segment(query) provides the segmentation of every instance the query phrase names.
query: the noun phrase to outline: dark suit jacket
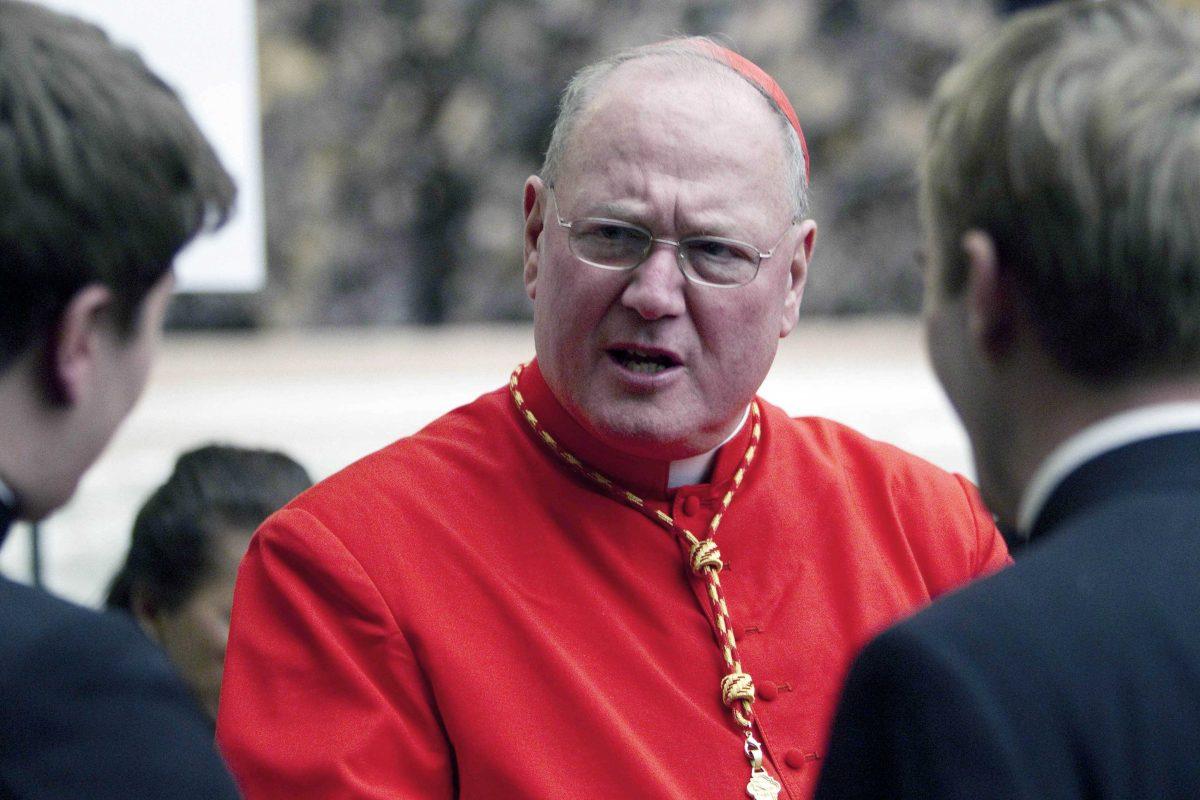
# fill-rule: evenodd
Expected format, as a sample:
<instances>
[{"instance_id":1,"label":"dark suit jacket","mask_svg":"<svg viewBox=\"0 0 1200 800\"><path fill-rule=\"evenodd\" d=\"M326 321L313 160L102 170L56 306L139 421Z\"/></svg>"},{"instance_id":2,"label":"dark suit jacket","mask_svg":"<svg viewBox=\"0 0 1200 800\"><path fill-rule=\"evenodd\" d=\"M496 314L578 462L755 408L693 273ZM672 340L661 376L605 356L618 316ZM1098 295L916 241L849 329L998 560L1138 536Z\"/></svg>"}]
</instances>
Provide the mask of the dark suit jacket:
<instances>
[{"instance_id":1,"label":"dark suit jacket","mask_svg":"<svg viewBox=\"0 0 1200 800\"><path fill-rule=\"evenodd\" d=\"M820 800L855 798L994 798L1040 800L1073 798L1200 799L1200 431L1148 439L1104 454L1076 470L1053 493L1034 527L1032 540L1013 567L950 596L877 638L861 653L848 678L816 796Z\"/></svg>"},{"instance_id":2,"label":"dark suit jacket","mask_svg":"<svg viewBox=\"0 0 1200 800\"><path fill-rule=\"evenodd\" d=\"M0 577L0 798L26 800L185 800L223 800L238 796L213 743L213 731L164 657L129 620L91 611Z\"/></svg>"}]
</instances>

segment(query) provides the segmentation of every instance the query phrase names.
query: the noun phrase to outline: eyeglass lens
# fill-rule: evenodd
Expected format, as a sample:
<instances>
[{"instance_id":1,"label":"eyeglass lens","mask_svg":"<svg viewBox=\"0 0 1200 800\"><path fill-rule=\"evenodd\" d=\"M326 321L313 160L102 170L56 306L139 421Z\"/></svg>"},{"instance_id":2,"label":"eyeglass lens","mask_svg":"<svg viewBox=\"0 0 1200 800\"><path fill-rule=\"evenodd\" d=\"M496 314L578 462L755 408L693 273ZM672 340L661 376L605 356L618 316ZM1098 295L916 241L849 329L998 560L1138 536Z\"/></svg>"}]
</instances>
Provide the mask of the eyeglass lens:
<instances>
[{"instance_id":1,"label":"eyeglass lens","mask_svg":"<svg viewBox=\"0 0 1200 800\"><path fill-rule=\"evenodd\" d=\"M649 253L653 243L652 235L643 229L611 220L585 218L574 221L570 231L569 240L576 257L596 265L618 269L631 269L639 265ZM759 262L759 253L748 244L712 237L687 238L679 243L680 258L686 274L701 281L717 285L737 285L747 283L755 277Z\"/></svg>"}]
</instances>

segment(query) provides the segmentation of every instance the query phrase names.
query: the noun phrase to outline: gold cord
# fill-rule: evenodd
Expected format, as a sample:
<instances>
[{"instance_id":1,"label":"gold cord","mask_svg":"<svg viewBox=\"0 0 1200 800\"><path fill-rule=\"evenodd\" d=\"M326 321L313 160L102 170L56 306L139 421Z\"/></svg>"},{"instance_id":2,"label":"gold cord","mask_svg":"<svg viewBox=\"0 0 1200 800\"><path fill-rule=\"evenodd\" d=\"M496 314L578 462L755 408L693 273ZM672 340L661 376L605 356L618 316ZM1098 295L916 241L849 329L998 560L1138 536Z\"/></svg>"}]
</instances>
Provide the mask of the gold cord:
<instances>
[{"instance_id":1,"label":"gold cord","mask_svg":"<svg viewBox=\"0 0 1200 800\"><path fill-rule=\"evenodd\" d=\"M718 642L727 671L721 681L721 696L737 724L749 738L754 724L753 705L755 694L752 677L743 669L719 576L723 563L714 537L720 523L754 458L761 435L761 413L756 399L751 405L751 438L741 463L734 475L731 487L724 496L719 509L710 522L705 539L701 539L677 523L671 515L649 509L641 497L617 485L612 479L591 468L560 446L553 436L542 429L535 415L526 407L519 386L519 378L526 365L518 365L510 377L509 388L518 411L541 441L565 463L610 494L614 498L640 511L688 543L690 568L705 579L708 598L718 631Z\"/></svg>"}]
</instances>

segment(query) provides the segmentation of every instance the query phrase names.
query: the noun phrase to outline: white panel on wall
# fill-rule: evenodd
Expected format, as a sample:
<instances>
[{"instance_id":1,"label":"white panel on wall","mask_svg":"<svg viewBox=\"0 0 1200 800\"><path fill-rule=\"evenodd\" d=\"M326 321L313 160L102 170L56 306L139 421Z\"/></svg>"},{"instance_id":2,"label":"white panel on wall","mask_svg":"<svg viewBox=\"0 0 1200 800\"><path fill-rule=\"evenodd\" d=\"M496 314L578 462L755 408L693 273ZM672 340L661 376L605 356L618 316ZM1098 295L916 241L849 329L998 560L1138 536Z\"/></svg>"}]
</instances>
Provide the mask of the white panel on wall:
<instances>
[{"instance_id":1,"label":"white panel on wall","mask_svg":"<svg viewBox=\"0 0 1200 800\"><path fill-rule=\"evenodd\" d=\"M136 49L149 66L177 91L237 182L239 192L235 216L215 235L203 236L186 249L175 263L181 292L247 292L261 289L266 282L255 16L254 0L39 0L43 5L87 20L104 28L115 42Z\"/></svg>"}]
</instances>

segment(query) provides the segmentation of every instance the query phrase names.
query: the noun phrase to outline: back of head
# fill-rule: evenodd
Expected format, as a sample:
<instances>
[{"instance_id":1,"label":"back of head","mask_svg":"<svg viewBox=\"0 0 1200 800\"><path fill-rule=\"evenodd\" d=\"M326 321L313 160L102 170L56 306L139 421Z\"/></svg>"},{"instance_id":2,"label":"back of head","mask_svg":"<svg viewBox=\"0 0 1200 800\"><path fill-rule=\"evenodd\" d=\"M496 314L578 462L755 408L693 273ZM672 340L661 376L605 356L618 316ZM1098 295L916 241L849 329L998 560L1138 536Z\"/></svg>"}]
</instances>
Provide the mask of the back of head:
<instances>
[{"instance_id":1,"label":"back of head","mask_svg":"<svg viewBox=\"0 0 1200 800\"><path fill-rule=\"evenodd\" d=\"M150 71L134 52L114 46L99 28L23 2L0 0L0 373L20 354L44 336L70 297L86 284L103 283L114 293L114 320L121 331L129 330L146 293L168 271L177 252L202 229L221 225L230 211L235 191L232 181L174 92Z\"/></svg>"},{"instance_id":2,"label":"back of head","mask_svg":"<svg viewBox=\"0 0 1200 800\"><path fill-rule=\"evenodd\" d=\"M1177 374L1200 367L1200 42L1183 21L1143 0L1080 0L1017 16L999 35L944 79L935 98L923 172L922 205L943 268L941 292L960 292L966 271L960 241L967 230L980 228L994 239L1001 270L1013 281L1043 346L1063 371L1096 386Z\"/></svg>"},{"instance_id":3,"label":"back of head","mask_svg":"<svg viewBox=\"0 0 1200 800\"><path fill-rule=\"evenodd\" d=\"M210 445L181 454L169 479L151 495L136 515L128 558L112 583L105 605L130 611L135 586L158 610L173 611L185 602L209 572L216 538L227 533L251 533L264 519L313 484L303 466L282 453L223 445Z\"/></svg>"}]
</instances>

